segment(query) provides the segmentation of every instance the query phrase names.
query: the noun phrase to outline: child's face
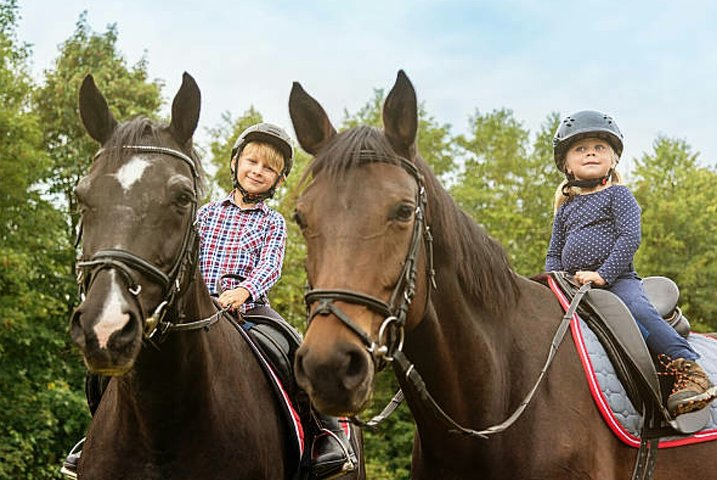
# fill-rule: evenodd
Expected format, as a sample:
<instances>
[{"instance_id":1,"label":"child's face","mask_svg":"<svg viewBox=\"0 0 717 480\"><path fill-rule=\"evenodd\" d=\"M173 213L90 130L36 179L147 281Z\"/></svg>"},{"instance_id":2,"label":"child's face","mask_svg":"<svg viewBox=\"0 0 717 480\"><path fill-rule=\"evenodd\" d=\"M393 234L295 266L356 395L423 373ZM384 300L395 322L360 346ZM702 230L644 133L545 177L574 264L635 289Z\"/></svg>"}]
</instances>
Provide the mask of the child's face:
<instances>
[{"instance_id":1,"label":"child's face","mask_svg":"<svg viewBox=\"0 0 717 480\"><path fill-rule=\"evenodd\" d=\"M276 167L269 162L263 152L249 144L243 150L237 162L236 173L237 179L243 188L250 194L260 194L266 192L273 186L280 174Z\"/></svg>"},{"instance_id":2,"label":"child's face","mask_svg":"<svg viewBox=\"0 0 717 480\"><path fill-rule=\"evenodd\" d=\"M577 180L590 180L605 177L613 165L614 159L613 150L607 141L599 138L585 138L575 142L569 149L566 154L565 164L568 173L573 174Z\"/></svg>"}]
</instances>

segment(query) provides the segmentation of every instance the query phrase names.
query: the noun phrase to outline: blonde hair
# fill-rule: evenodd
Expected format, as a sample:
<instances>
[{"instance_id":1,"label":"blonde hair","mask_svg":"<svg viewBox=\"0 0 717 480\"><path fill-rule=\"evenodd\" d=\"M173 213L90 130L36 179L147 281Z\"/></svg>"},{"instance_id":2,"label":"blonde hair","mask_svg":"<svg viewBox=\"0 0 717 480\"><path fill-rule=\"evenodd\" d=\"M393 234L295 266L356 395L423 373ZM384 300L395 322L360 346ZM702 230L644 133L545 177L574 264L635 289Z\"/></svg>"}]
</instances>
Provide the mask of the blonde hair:
<instances>
[{"instance_id":1,"label":"blonde hair","mask_svg":"<svg viewBox=\"0 0 717 480\"><path fill-rule=\"evenodd\" d=\"M566 187L568 183L568 179L564 179L560 184L555 191L553 205L555 214L560 206L568 200L582 193L583 189L576 186ZM615 169L619 161L619 157L612 147L609 145L613 158L612 172L605 186L616 185L622 185L623 181L622 177L616 169Z\"/></svg>"},{"instance_id":2,"label":"blonde hair","mask_svg":"<svg viewBox=\"0 0 717 480\"><path fill-rule=\"evenodd\" d=\"M283 173L285 162L284 156L279 150L269 143L257 141L251 141L244 146L240 153L236 158L237 163L245 153L249 152L261 157L267 163L269 167L276 171L280 175Z\"/></svg>"}]
</instances>

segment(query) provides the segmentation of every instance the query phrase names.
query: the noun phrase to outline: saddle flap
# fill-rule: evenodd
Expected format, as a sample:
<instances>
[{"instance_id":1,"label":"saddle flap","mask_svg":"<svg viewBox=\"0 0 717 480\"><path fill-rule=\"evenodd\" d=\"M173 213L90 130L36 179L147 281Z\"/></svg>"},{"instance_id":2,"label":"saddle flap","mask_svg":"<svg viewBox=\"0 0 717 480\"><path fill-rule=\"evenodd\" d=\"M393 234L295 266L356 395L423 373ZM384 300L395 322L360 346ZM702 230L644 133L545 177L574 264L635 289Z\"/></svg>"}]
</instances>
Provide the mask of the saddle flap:
<instances>
[{"instance_id":1,"label":"saddle flap","mask_svg":"<svg viewBox=\"0 0 717 480\"><path fill-rule=\"evenodd\" d=\"M661 389L653 361L640 331L629 310L617 296L608 291L599 289L592 289L586 295L586 300L603 321L605 327L610 331L612 340L619 344L623 351L627 353L628 358L635 368L635 372L639 373L643 380L643 384L649 389L651 394L660 405L662 401Z\"/></svg>"}]
</instances>

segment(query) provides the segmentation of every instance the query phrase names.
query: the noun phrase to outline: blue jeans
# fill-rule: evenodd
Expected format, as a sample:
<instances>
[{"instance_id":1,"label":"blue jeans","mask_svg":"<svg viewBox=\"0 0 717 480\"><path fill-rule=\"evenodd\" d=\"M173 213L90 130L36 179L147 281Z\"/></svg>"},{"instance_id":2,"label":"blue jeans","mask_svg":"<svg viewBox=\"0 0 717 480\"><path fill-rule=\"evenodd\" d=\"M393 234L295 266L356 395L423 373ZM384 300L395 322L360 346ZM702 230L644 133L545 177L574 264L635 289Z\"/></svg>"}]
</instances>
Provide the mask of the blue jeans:
<instances>
[{"instance_id":1,"label":"blue jeans","mask_svg":"<svg viewBox=\"0 0 717 480\"><path fill-rule=\"evenodd\" d=\"M697 360L699 356L684 338L678 334L674 328L664 321L646 296L641 279L634 271L622 275L614 282L606 288L620 298L628 308L634 317L650 351L655 355L665 354L674 359L679 358L684 358L688 360Z\"/></svg>"}]
</instances>

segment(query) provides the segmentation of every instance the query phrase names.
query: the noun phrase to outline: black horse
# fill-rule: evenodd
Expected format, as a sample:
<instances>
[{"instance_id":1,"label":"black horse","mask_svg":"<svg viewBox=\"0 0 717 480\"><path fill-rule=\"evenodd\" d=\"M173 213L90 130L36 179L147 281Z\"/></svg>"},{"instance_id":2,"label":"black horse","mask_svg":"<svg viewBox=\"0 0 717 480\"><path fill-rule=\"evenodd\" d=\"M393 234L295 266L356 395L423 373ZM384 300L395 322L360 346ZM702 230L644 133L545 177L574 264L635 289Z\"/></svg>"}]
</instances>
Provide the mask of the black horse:
<instances>
[{"instance_id":1,"label":"black horse","mask_svg":"<svg viewBox=\"0 0 717 480\"><path fill-rule=\"evenodd\" d=\"M80 91L80 114L88 134L102 145L87 176L80 181L75 192L82 210L82 256L77 264L83 299L71 320L71 334L91 372L113 376L91 423L78 468L80 479L281 479L294 477L298 462L286 439L291 435L276 395L251 347L234 325L216 309L197 268L198 242L192 225L202 190L201 167L193 151L192 138L199 119L200 92L193 78L187 73L172 105L171 122L164 127L142 117L118 125L90 75L85 78Z\"/></svg>"}]
</instances>

